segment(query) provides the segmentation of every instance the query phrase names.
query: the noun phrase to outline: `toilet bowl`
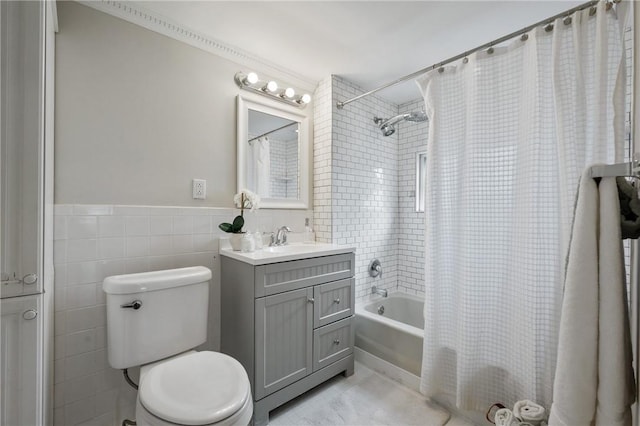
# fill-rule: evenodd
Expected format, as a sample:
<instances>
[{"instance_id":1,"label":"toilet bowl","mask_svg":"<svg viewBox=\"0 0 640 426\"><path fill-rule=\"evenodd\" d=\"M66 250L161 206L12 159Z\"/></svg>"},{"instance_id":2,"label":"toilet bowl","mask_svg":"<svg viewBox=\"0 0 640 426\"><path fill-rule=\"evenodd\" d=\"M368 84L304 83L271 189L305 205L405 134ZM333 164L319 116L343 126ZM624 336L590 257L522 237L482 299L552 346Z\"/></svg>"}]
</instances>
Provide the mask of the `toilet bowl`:
<instances>
[{"instance_id":1,"label":"toilet bowl","mask_svg":"<svg viewBox=\"0 0 640 426\"><path fill-rule=\"evenodd\" d=\"M242 365L230 356L216 352L193 350L206 341L210 270L203 266L108 277L104 280L103 289L107 296L108 359L112 368L123 369L140 366L140 376L136 406L136 421L138 425L214 425L223 426L232 425L245 426L250 423L253 407L250 382Z\"/></svg>"},{"instance_id":2,"label":"toilet bowl","mask_svg":"<svg viewBox=\"0 0 640 426\"><path fill-rule=\"evenodd\" d=\"M253 408L250 386L245 370L239 362L224 354L213 352L200 352L191 351L174 357L141 367L140 380L136 410L137 425L247 425L251 419Z\"/></svg>"}]
</instances>

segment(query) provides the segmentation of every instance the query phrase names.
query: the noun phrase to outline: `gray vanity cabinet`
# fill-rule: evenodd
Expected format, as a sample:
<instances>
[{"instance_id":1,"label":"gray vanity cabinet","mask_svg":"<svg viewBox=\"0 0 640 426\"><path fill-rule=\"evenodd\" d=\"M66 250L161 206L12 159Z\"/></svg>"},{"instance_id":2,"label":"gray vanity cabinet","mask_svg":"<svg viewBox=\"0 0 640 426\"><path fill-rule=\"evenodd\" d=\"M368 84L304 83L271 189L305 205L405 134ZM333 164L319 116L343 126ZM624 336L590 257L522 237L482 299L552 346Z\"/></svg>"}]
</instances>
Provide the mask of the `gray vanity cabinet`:
<instances>
[{"instance_id":1,"label":"gray vanity cabinet","mask_svg":"<svg viewBox=\"0 0 640 426\"><path fill-rule=\"evenodd\" d=\"M268 412L340 373L353 374L354 328L353 324L355 285L354 276L355 254L350 252L283 262L254 265L223 255L221 261L221 351L232 356L242 363L249 375L254 401L254 425L268 424Z\"/></svg>"}]
</instances>

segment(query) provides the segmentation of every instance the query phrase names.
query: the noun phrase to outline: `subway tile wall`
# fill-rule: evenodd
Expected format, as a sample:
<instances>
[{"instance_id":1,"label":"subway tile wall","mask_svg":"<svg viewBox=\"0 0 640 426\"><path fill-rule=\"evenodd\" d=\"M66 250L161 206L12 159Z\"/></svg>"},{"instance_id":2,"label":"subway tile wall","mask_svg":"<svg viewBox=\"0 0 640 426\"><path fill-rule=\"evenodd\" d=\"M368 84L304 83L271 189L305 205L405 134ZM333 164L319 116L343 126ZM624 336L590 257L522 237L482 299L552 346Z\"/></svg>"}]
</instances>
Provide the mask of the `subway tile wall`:
<instances>
[{"instance_id":1,"label":"subway tile wall","mask_svg":"<svg viewBox=\"0 0 640 426\"><path fill-rule=\"evenodd\" d=\"M225 234L216 227L220 222L229 222L239 211L234 209L91 205L56 205L55 209L54 240L55 288L55 312L54 424L59 425L119 425L124 418L134 418L135 391L124 382L121 371L109 368L106 351L106 324L105 297L101 287L103 278L110 275L201 265L211 268L213 272L210 300L208 343L203 347L215 350L219 347L219 293L220 283L219 260L219 238ZM259 210L255 212L245 212L246 229L269 231L287 223L294 232L303 232L305 217L312 217L312 212L305 210Z\"/></svg>"},{"instance_id":2,"label":"subway tile wall","mask_svg":"<svg viewBox=\"0 0 640 426\"><path fill-rule=\"evenodd\" d=\"M328 243L332 242L331 218L332 214L332 180L331 176L332 162L332 153L331 149L333 108L332 89L332 78L328 77L320 82L314 94L314 109L313 164L313 207L314 217L313 224L317 241Z\"/></svg>"},{"instance_id":3,"label":"subway tile wall","mask_svg":"<svg viewBox=\"0 0 640 426\"><path fill-rule=\"evenodd\" d=\"M416 295L424 296L425 239L425 219L424 212L416 212L416 154L426 151L428 135L428 122L417 123L407 122L399 126L398 146L399 154L398 180L399 196L399 218L400 216L398 255L398 289L403 292ZM416 111L425 111L424 99L418 99L399 106L399 113L404 113Z\"/></svg>"},{"instance_id":4,"label":"subway tile wall","mask_svg":"<svg viewBox=\"0 0 640 426\"><path fill-rule=\"evenodd\" d=\"M399 225L398 204L398 141L397 134L387 137L383 137L373 120L375 115L387 118L397 115L399 107L376 96L370 96L353 103L340 110L334 104L339 100L344 100L364 92L361 88L337 76L333 76L331 82L331 99L330 106L332 110L331 131L331 234L333 243L353 245L357 248L356 257L356 299L361 300L370 298L371 286L376 285L387 290L396 290L398 281L398 229ZM381 277L371 278L368 273L368 266L375 257L382 262L383 273Z\"/></svg>"}]
</instances>

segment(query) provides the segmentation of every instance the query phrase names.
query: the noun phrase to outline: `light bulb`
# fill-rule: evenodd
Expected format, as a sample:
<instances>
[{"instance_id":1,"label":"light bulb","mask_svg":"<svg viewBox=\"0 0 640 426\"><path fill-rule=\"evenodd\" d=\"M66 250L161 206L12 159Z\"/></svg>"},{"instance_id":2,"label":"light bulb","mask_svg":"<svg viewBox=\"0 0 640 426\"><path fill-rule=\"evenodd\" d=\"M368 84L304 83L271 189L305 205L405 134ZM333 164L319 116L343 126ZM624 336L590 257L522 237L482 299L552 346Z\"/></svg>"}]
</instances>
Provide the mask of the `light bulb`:
<instances>
[{"instance_id":1,"label":"light bulb","mask_svg":"<svg viewBox=\"0 0 640 426\"><path fill-rule=\"evenodd\" d=\"M294 89L289 87L289 88L286 89L283 94L285 96L282 96L290 99L294 97L295 95L295 91Z\"/></svg>"},{"instance_id":2,"label":"light bulb","mask_svg":"<svg viewBox=\"0 0 640 426\"><path fill-rule=\"evenodd\" d=\"M245 80L246 82L250 84L254 84L258 82L259 79L257 74L254 72L250 72L247 76Z\"/></svg>"},{"instance_id":3,"label":"light bulb","mask_svg":"<svg viewBox=\"0 0 640 426\"><path fill-rule=\"evenodd\" d=\"M278 86L276 82L274 81L269 81L265 87L264 86L263 91L274 92L277 90Z\"/></svg>"},{"instance_id":4,"label":"light bulb","mask_svg":"<svg viewBox=\"0 0 640 426\"><path fill-rule=\"evenodd\" d=\"M300 101L305 104L306 104L310 103L311 99L311 96L309 94L305 94L301 97Z\"/></svg>"}]
</instances>

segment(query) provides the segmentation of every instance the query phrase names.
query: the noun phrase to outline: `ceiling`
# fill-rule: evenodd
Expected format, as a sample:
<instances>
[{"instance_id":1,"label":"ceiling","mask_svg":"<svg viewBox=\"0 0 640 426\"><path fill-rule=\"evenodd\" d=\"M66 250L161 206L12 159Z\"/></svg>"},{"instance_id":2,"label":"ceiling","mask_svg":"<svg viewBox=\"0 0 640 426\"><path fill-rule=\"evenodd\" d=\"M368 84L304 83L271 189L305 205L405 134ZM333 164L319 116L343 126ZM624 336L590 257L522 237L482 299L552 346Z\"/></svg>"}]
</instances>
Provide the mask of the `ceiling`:
<instances>
[{"instance_id":1,"label":"ceiling","mask_svg":"<svg viewBox=\"0 0 640 426\"><path fill-rule=\"evenodd\" d=\"M331 74L341 76L357 84L366 91L495 39L582 3L568 0L542 1L513 0L508 1L248 1L156 1L138 2L140 6L231 46L236 47L317 82ZM419 91L411 81L379 92L381 97L398 104L419 98Z\"/></svg>"}]
</instances>

